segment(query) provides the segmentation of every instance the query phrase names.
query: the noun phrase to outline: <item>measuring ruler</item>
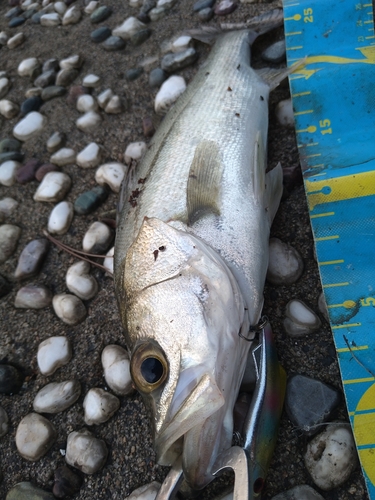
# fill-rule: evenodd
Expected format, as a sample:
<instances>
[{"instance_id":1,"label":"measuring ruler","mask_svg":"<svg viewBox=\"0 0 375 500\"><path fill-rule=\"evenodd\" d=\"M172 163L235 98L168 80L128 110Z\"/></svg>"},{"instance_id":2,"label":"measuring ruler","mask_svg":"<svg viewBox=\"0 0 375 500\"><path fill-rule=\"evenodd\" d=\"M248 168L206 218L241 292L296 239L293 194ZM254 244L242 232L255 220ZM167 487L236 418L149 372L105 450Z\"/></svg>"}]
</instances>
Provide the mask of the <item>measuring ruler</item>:
<instances>
[{"instance_id":1,"label":"measuring ruler","mask_svg":"<svg viewBox=\"0 0 375 500\"><path fill-rule=\"evenodd\" d=\"M284 20L288 65L305 58L303 65L289 77L294 111L297 141L321 278L337 352L348 410L370 498L375 499L375 39L372 2L350 0L300 0L284 0Z\"/></svg>"}]
</instances>

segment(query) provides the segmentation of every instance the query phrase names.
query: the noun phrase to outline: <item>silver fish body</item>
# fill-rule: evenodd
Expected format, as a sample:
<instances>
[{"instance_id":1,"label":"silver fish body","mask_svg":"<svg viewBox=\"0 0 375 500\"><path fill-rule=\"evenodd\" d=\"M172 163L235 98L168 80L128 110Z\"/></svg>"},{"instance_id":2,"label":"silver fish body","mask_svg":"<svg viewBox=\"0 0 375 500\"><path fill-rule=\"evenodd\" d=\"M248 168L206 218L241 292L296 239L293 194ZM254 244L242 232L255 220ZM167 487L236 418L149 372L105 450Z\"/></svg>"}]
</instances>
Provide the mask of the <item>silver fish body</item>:
<instances>
[{"instance_id":1,"label":"silver fish body","mask_svg":"<svg viewBox=\"0 0 375 500\"><path fill-rule=\"evenodd\" d=\"M268 262L268 242L270 225L279 203L282 190L282 176L280 166L266 175L266 155L269 87L250 67L250 48L247 31L226 33L218 39L205 64L165 118L150 144L147 152L126 189L118 226L115 247L115 288L131 358L131 370L134 383L142 394L152 414L157 461L170 466L181 453L184 475L191 487L199 490L212 480L212 467L219 453L230 447L232 438L232 415L251 342L247 342L238 335L247 336L251 325L257 325L263 304L263 290Z\"/></svg>"}]
</instances>

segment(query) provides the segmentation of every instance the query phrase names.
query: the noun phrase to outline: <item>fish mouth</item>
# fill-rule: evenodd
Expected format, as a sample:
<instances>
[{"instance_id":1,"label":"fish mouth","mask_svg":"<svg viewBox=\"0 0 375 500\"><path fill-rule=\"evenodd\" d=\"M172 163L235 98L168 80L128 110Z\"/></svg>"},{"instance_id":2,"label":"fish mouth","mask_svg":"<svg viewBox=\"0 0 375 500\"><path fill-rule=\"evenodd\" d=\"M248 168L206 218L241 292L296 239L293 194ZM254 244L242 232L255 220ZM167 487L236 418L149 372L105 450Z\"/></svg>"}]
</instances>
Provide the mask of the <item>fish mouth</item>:
<instances>
[{"instance_id":1,"label":"fish mouth","mask_svg":"<svg viewBox=\"0 0 375 500\"><path fill-rule=\"evenodd\" d=\"M155 437L155 446L157 458L157 462L161 465L172 465L182 452L183 448L183 436L194 429L199 430L207 419L221 408L225 402L224 398L215 381L212 376L206 373L201 378L187 397L183 400L181 405L173 417L168 423L164 424Z\"/></svg>"}]
</instances>

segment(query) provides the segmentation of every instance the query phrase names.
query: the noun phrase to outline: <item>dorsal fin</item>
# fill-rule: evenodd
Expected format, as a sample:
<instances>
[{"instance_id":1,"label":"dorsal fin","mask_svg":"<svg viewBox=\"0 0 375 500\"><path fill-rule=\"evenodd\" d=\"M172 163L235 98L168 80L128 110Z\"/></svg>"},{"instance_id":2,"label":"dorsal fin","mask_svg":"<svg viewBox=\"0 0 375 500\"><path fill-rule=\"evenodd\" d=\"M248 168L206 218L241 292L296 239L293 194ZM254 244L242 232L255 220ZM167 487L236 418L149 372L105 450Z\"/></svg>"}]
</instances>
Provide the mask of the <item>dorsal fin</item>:
<instances>
[{"instance_id":1,"label":"dorsal fin","mask_svg":"<svg viewBox=\"0 0 375 500\"><path fill-rule=\"evenodd\" d=\"M203 140L198 145L190 168L187 186L187 200L188 220L190 225L208 213L220 214L219 201L223 167L217 144L213 141L207 140Z\"/></svg>"}]
</instances>

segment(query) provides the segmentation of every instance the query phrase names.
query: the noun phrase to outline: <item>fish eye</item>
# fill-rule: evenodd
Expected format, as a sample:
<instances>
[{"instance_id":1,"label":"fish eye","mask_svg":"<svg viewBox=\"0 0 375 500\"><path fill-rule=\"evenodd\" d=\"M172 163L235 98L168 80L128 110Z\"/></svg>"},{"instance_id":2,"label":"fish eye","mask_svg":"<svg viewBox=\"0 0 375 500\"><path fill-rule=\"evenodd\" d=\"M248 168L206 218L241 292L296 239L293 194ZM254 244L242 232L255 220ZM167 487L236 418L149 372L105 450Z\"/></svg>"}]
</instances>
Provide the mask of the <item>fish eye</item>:
<instances>
[{"instance_id":1,"label":"fish eye","mask_svg":"<svg viewBox=\"0 0 375 500\"><path fill-rule=\"evenodd\" d=\"M152 343L146 343L139 346L135 351L132 356L130 364L130 369L132 378L139 391L149 393L161 386L162 383L166 380L168 373L168 364L165 356L163 352L159 347Z\"/></svg>"}]
</instances>

